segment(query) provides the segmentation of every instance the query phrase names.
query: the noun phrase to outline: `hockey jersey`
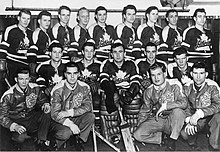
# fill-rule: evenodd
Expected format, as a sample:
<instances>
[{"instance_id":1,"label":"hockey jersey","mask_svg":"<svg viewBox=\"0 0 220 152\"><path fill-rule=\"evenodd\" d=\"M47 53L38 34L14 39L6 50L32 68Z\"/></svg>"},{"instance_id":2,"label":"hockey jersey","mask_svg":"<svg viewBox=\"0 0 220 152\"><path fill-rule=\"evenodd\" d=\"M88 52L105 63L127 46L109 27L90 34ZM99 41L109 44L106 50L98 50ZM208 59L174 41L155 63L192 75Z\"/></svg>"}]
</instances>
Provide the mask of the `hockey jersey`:
<instances>
[{"instance_id":1,"label":"hockey jersey","mask_svg":"<svg viewBox=\"0 0 220 152\"><path fill-rule=\"evenodd\" d=\"M81 50L82 52L82 47L85 42L90 39L90 36L87 29L83 28L78 24L79 25L76 25L73 29L73 41L78 42L79 46L78 52L78 56L81 60L83 57L82 53Z\"/></svg>"},{"instance_id":2,"label":"hockey jersey","mask_svg":"<svg viewBox=\"0 0 220 152\"><path fill-rule=\"evenodd\" d=\"M33 32L28 28L27 29L24 33L18 26L19 25L13 25L8 27L7 27L4 34L3 41L4 41L8 44L7 53L7 59L12 60L16 62L19 62L27 65L28 64L27 57L27 53L31 45L33 44L32 37Z\"/></svg>"},{"instance_id":3,"label":"hockey jersey","mask_svg":"<svg viewBox=\"0 0 220 152\"><path fill-rule=\"evenodd\" d=\"M132 52L133 46L134 41L137 39L136 29L134 27L130 27L128 26L124 23L120 23L120 24L116 26L116 30L117 36L122 42L122 43L125 47L125 57L129 59L133 59L134 61L135 57Z\"/></svg>"},{"instance_id":4,"label":"hockey jersey","mask_svg":"<svg viewBox=\"0 0 220 152\"><path fill-rule=\"evenodd\" d=\"M96 23L92 25L88 29L90 37L95 41L96 53L96 58L100 61L104 61L105 59L109 59L110 57L111 44L117 39L117 36L114 27L110 25L105 25L105 27L104 28L100 26Z\"/></svg>"}]
</instances>

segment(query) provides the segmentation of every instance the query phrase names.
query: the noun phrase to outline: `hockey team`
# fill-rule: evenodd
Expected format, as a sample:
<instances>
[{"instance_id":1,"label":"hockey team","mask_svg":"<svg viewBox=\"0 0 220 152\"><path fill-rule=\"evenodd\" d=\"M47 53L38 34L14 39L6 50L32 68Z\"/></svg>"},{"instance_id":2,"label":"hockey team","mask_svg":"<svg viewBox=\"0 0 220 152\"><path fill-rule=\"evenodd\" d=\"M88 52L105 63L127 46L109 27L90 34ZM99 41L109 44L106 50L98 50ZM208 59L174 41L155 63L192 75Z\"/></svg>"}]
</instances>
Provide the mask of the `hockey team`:
<instances>
[{"instance_id":1,"label":"hockey team","mask_svg":"<svg viewBox=\"0 0 220 152\"><path fill-rule=\"evenodd\" d=\"M0 46L0 124L11 132L11 140L20 145L30 139L34 139L36 150L63 150L68 142L74 144L77 151L85 150L83 145L87 140L93 124L97 126L104 137L112 143L117 143L122 140L118 108L122 108L124 120L129 124L130 131L135 142L158 144L166 143L166 151L176 151L176 143L179 138L183 138L193 151L198 151L202 149L197 143L198 133L205 130L208 136L209 150L220 150L220 89L216 81L216 69L215 52L213 48L213 35L210 30L205 28L206 20L206 13L204 8L196 9L193 15L194 25L184 30L177 26L178 20L178 11L174 9L168 10L165 15L167 25L162 29L157 23L159 9L155 6L148 7L145 13L146 23L139 25L137 29L133 26L136 16L137 10L134 5L126 5L122 11L122 23L114 26L107 24L108 10L103 6L98 6L94 11L95 23L89 26L90 14L89 10L83 7L78 10L76 19L78 24L73 27L68 26L71 15L71 9L67 6L61 6L58 10L58 22L51 29L51 13L42 10L37 17L37 28L33 31L28 27L31 20L31 11L21 9L17 17L18 23L6 28ZM95 117L99 117L98 122Z\"/></svg>"}]
</instances>

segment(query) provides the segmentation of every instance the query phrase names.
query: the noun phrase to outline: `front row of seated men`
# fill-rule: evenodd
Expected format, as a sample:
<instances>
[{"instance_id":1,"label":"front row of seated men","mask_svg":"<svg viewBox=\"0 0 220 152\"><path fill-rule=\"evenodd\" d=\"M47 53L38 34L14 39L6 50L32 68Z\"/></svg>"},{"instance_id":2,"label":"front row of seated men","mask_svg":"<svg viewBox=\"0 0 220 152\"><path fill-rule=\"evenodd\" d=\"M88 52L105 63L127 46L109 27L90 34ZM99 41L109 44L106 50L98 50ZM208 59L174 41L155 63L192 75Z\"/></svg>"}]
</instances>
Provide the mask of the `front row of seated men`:
<instances>
[{"instance_id":1,"label":"front row of seated men","mask_svg":"<svg viewBox=\"0 0 220 152\"><path fill-rule=\"evenodd\" d=\"M91 127L94 122L95 117L92 111L92 95L98 86L94 85L93 81L100 79L100 86L104 91L106 95L105 106L109 115L116 115L117 107L114 102L117 96L121 99L124 113L129 113L129 106L133 104L133 100L141 96L144 102L143 105L138 107L138 120L133 135L136 140L143 142L160 144L162 131L170 135L169 141L167 145L167 150L175 150L175 144L180 135L187 140L190 146L195 150L199 150L196 141L197 132L201 131L208 124L210 133L209 139L210 149L219 150L220 141L219 136L220 132L220 99L219 86L214 81L207 79L208 74L205 64L201 62L195 63L191 68L190 75L192 80L188 79L184 85L176 80L166 79L167 72L165 64L156 60L156 46L152 43L147 44L145 50L146 60L137 61L136 66L133 61L124 59L125 49L121 43L116 43L112 45L112 59L106 60L101 66L100 77L97 69L100 65L94 60L94 44L88 41L83 47L84 59L76 63L70 62L63 64L61 60L63 47L58 43L54 43L49 49L51 53L51 60L36 69L40 71L43 66L48 65L44 69L41 76L49 82L57 82L57 84L49 83L46 87L51 86L55 86L48 90L50 96L46 96L39 86L30 82L30 73L28 69L21 69L17 71L16 79L17 83L7 91L4 94L1 98L0 107L0 124L16 134L12 137L22 140L32 135L32 133L37 131L37 142L41 151L47 148L46 142L48 134L56 138L56 146L59 150L61 146L72 134L77 135L77 150L82 150L83 148L81 144L87 140ZM184 58L181 53L175 55L175 60ZM66 77L59 82L53 81L61 78ZM179 69L180 73L186 69L184 66L183 70ZM114 123L108 125L114 128ZM141 90L139 81L143 86ZM51 71L46 73L46 68ZM84 80L87 84L77 79Z\"/></svg>"}]
</instances>

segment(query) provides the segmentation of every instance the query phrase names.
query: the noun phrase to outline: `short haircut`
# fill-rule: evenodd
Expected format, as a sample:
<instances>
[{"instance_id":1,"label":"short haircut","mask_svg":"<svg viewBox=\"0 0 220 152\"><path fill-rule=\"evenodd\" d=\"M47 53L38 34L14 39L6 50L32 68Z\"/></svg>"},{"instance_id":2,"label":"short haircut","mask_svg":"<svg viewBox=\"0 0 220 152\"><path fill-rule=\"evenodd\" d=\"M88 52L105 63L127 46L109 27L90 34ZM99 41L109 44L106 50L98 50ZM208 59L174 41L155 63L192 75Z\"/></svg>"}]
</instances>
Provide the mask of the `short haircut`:
<instances>
[{"instance_id":1,"label":"short haircut","mask_svg":"<svg viewBox=\"0 0 220 152\"><path fill-rule=\"evenodd\" d=\"M24 13L27 14L31 16L31 12L29 10L23 9L19 11L18 16L22 17L21 16L23 12Z\"/></svg>"},{"instance_id":2,"label":"short haircut","mask_svg":"<svg viewBox=\"0 0 220 152\"><path fill-rule=\"evenodd\" d=\"M98 13L98 11L102 10L106 11L107 14L107 9L106 8L102 6L98 6L95 11L95 15L99 14ZM94 18L97 22L97 18L95 17Z\"/></svg>"},{"instance_id":3,"label":"short haircut","mask_svg":"<svg viewBox=\"0 0 220 152\"><path fill-rule=\"evenodd\" d=\"M198 12L204 12L206 15L206 12L204 8L200 8L196 9L193 15L193 17L196 17Z\"/></svg>"},{"instance_id":4,"label":"short haircut","mask_svg":"<svg viewBox=\"0 0 220 152\"><path fill-rule=\"evenodd\" d=\"M48 49L49 52L52 52L52 49L55 47L61 48L63 52L63 46L57 41L52 41Z\"/></svg>"},{"instance_id":5,"label":"short haircut","mask_svg":"<svg viewBox=\"0 0 220 152\"><path fill-rule=\"evenodd\" d=\"M69 10L67 11L71 12L71 9L67 6L64 5L60 6L58 10L58 14L61 14L61 10L65 9L63 10Z\"/></svg>"},{"instance_id":6,"label":"short haircut","mask_svg":"<svg viewBox=\"0 0 220 152\"><path fill-rule=\"evenodd\" d=\"M65 65L64 72L67 72L67 68L70 67L76 67L78 72L80 72L80 69L77 63L70 61L71 62L67 62Z\"/></svg>"},{"instance_id":7,"label":"short haircut","mask_svg":"<svg viewBox=\"0 0 220 152\"><path fill-rule=\"evenodd\" d=\"M85 42L82 47L83 52L86 46L92 46L95 51L95 44L92 42Z\"/></svg>"},{"instance_id":8,"label":"short haircut","mask_svg":"<svg viewBox=\"0 0 220 152\"><path fill-rule=\"evenodd\" d=\"M18 77L18 74L30 74L30 72L29 68L25 67L21 67L17 69L16 72L16 77Z\"/></svg>"},{"instance_id":9,"label":"short haircut","mask_svg":"<svg viewBox=\"0 0 220 152\"><path fill-rule=\"evenodd\" d=\"M145 47L145 51L147 47L150 46L154 46L156 49L157 51L157 45L156 44L152 42L148 42Z\"/></svg>"},{"instance_id":10,"label":"short haircut","mask_svg":"<svg viewBox=\"0 0 220 152\"><path fill-rule=\"evenodd\" d=\"M121 43L113 43L111 47L111 52L113 52L113 48L114 49L118 47L122 46L122 47L125 53L125 48L123 44Z\"/></svg>"},{"instance_id":11,"label":"short haircut","mask_svg":"<svg viewBox=\"0 0 220 152\"><path fill-rule=\"evenodd\" d=\"M43 15L44 16L48 16L51 17L51 13L45 10L42 11L38 14L37 19L41 19Z\"/></svg>"},{"instance_id":12,"label":"short haircut","mask_svg":"<svg viewBox=\"0 0 220 152\"><path fill-rule=\"evenodd\" d=\"M137 13L137 10L135 6L133 5L128 5L124 7L122 12L122 16L125 15L128 9L132 9L136 11L134 12Z\"/></svg>"},{"instance_id":13,"label":"short haircut","mask_svg":"<svg viewBox=\"0 0 220 152\"><path fill-rule=\"evenodd\" d=\"M162 69L162 72L166 72L166 68L164 64L162 63L157 62L155 63L154 64L150 66L149 71L150 75L151 74L151 70L154 70L158 68Z\"/></svg>"},{"instance_id":14,"label":"short haircut","mask_svg":"<svg viewBox=\"0 0 220 152\"><path fill-rule=\"evenodd\" d=\"M82 10L86 10L89 14L89 10L85 7L81 7L77 12L77 17L78 17L79 16L79 12ZM76 20L79 24L79 22L78 18L76 18Z\"/></svg>"},{"instance_id":15,"label":"short haircut","mask_svg":"<svg viewBox=\"0 0 220 152\"><path fill-rule=\"evenodd\" d=\"M173 12L177 13L178 16L178 11L174 9L171 9L167 11L165 15L167 19L170 13L175 13ZM168 24L170 23L166 20L164 21Z\"/></svg>"},{"instance_id":16,"label":"short haircut","mask_svg":"<svg viewBox=\"0 0 220 152\"><path fill-rule=\"evenodd\" d=\"M147 14L151 14L149 13L153 10L155 10L159 11L159 9L155 6L151 6L147 8L145 12L146 20L147 21L148 21Z\"/></svg>"},{"instance_id":17,"label":"short haircut","mask_svg":"<svg viewBox=\"0 0 220 152\"><path fill-rule=\"evenodd\" d=\"M207 67L205 63L200 61L199 62L195 62L192 67L191 70L193 71L195 69L201 69L199 68L205 69L206 73L207 71Z\"/></svg>"},{"instance_id":18,"label":"short haircut","mask_svg":"<svg viewBox=\"0 0 220 152\"><path fill-rule=\"evenodd\" d=\"M175 49L173 54L173 58L176 58L177 55L186 54L186 57L188 55L187 50L185 47L179 47Z\"/></svg>"},{"instance_id":19,"label":"short haircut","mask_svg":"<svg viewBox=\"0 0 220 152\"><path fill-rule=\"evenodd\" d=\"M51 13L47 12L49 11L43 10L45 11L42 11L38 14L37 19L41 19L43 15L44 16L49 16L51 19ZM37 25L39 28L39 23L37 21Z\"/></svg>"},{"instance_id":20,"label":"short haircut","mask_svg":"<svg viewBox=\"0 0 220 152\"><path fill-rule=\"evenodd\" d=\"M170 13L176 12L178 15L178 11L174 9L171 9L167 11L165 16L168 17Z\"/></svg>"}]
</instances>

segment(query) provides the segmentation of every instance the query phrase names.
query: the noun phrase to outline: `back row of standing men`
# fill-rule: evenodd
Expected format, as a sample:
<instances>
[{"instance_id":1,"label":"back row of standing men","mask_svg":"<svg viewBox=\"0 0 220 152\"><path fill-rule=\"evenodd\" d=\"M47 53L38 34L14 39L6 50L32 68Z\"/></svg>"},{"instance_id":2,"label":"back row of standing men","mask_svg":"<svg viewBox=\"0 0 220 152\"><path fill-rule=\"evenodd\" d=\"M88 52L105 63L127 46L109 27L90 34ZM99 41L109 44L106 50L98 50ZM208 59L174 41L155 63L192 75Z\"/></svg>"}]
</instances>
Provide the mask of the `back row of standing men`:
<instances>
[{"instance_id":1,"label":"back row of standing men","mask_svg":"<svg viewBox=\"0 0 220 152\"><path fill-rule=\"evenodd\" d=\"M24 66L28 66L32 69L33 75L38 63L49 60L48 51L48 47L52 40L58 40L64 48L63 60L69 61L67 60L75 61L78 59L82 59L82 47L85 42L90 39L93 39L95 43L96 59L102 62L106 59L111 58L110 52L111 44L120 40L125 47L126 57L133 60L143 57L143 50L148 42L156 43L158 52L157 54L158 58L166 62L169 62L173 60L172 54L174 49L182 45L188 49L189 61L194 62L201 60L205 61L210 66L208 69L211 75L212 71L211 63L213 63L212 35L211 31L204 28L206 20L206 13L204 9L197 9L193 16L195 22L195 26L189 27L184 31L177 27L178 13L176 10L171 10L167 11L166 16L167 26L163 29L157 25L156 25L158 17L158 8L154 6L150 6L146 11L146 22L135 29L132 24L134 23L137 11L135 6L131 5L127 5L122 11L123 21L114 28L112 25L107 25L106 21L107 17L107 9L102 6L97 7L95 11L95 18L96 22L87 29L87 25L89 21L89 11L85 7L80 8L77 14L77 20L78 24L73 29L68 26L71 11L69 7L65 6L61 6L58 11L58 15L59 21L53 28L49 29L51 21L51 15L48 11L43 11L39 13L37 22L39 27L33 32L28 26L31 18L31 12L25 10L21 10L18 15L18 24L6 28L0 50L1 58L7 58L9 73L9 83L14 84L14 79L16 68Z\"/></svg>"}]
</instances>

